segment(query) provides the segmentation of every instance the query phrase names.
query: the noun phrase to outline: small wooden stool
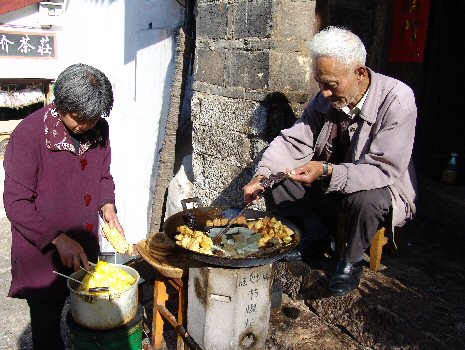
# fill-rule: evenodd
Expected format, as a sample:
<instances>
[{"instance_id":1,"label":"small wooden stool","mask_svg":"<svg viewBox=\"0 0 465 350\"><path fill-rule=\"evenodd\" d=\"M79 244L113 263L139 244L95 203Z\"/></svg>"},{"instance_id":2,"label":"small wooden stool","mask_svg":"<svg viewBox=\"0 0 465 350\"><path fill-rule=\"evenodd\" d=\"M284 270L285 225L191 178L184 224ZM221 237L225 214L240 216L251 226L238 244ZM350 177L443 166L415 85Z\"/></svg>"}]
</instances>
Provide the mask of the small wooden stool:
<instances>
[{"instance_id":1,"label":"small wooden stool","mask_svg":"<svg viewBox=\"0 0 465 350\"><path fill-rule=\"evenodd\" d=\"M152 345L154 350L163 349L165 345L163 340L164 320L168 321L176 330L178 333L177 350L188 349L187 345L184 344L182 335L179 331L183 332L183 326L187 320L187 280L185 277L181 278L174 278L163 276L159 276L155 278L154 287L154 303L152 329ZM169 299L169 295L167 292L167 286L170 285L176 289L178 296L178 307L177 318L166 308L166 303Z\"/></svg>"},{"instance_id":2,"label":"small wooden stool","mask_svg":"<svg viewBox=\"0 0 465 350\"><path fill-rule=\"evenodd\" d=\"M153 255L147 245L146 239L136 245L137 250L143 259L149 263L156 271L154 282L154 290L152 330L152 334L151 345L153 350L165 349L166 346L163 335L164 325L166 320L175 329L178 335L177 344L177 350L200 349L186 330L187 318L187 303L188 297L187 292L189 267L204 266L196 262L193 262L182 255L176 254L165 256L161 256ZM176 316L167 309L166 303L169 299L168 286L174 287L178 297L178 308Z\"/></svg>"},{"instance_id":3,"label":"small wooden stool","mask_svg":"<svg viewBox=\"0 0 465 350\"><path fill-rule=\"evenodd\" d=\"M384 227L379 228L374 237L371 243L370 250L370 269L375 272L379 270L382 256L383 246L388 243L388 239L385 235L386 227L382 226ZM336 247L336 252L340 258L347 243L347 235L348 215L344 213L339 213L338 218L337 228Z\"/></svg>"},{"instance_id":4,"label":"small wooden stool","mask_svg":"<svg viewBox=\"0 0 465 350\"><path fill-rule=\"evenodd\" d=\"M145 240L136 245L137 250L143 259L149 263L156 271L154 279L154 289L152 331L151 347L155 350L166 348L163 336L164 322L166 320L175 328L178 333L177 350L189 349L184 344L182 336L179 331L179 328L184 326L186 322L187 309L186 305L187 301L187 281L188 269L182 267L174 257L160 257L152 255L147 247ZM168 286L173 286L178 294L178 311L175 317L166 307L166 303L169 299Z\"/></svg>"}]
</instances>

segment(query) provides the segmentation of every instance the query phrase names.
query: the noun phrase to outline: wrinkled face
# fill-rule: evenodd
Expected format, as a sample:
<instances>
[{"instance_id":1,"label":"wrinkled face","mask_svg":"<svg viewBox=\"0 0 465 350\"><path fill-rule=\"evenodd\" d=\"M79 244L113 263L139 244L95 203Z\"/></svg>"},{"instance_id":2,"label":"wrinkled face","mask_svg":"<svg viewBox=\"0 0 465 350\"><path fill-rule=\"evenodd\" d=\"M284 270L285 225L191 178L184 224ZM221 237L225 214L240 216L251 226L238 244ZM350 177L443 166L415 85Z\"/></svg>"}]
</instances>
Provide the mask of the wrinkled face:
<instances>
[{"instance_id":1,"label":"wrinkled face","mask_svg":"<svg viewBox=\"0 0 465 350\"><path fill-rule=\"evenodd\" d=\"M69 130L75 134L82 134L95 127L99 121L100 117L95 118L91 120L81 121L76 113L69 113L65 114L60 112L60 118L61 120Z\"/></svg>"},{"instance_id":2,"label":"wrinkled face","mask_svg":"<svg viewBox=\"0 0 465 350\"><path fill-rule=\"evenodd\" d=\"M326 57L322 57L315 60L313 64L314 77L323 95L329 100L336 109L340 109L348 105L352 108L359 102L362 97L364 92L360 87L360 81L363 77L360 76L360 68L348 68L338 63L334 58Z\"/></svg>"}]
</instances>

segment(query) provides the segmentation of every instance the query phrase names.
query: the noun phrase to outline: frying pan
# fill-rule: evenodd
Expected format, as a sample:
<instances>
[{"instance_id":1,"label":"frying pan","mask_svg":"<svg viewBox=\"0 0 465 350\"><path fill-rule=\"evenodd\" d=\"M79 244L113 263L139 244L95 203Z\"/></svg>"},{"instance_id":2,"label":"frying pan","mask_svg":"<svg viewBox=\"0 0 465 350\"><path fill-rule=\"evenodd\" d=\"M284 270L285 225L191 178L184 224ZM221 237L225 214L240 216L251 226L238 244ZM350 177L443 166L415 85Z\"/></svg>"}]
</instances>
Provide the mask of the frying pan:
<instances>
[{"instance_id":1,"label":"frying pan","mask_svg":"<svg viewBox=\"0 0 465 350\"><path fill-rule=\"evenodd\" d=\"M274 217L290 228L294 233L292 242L285 246L266 248L260 248L258 251L238 256L230 256L208 255L193 251L176 244L176 246L182 254L207 264L224 267L248 267L259 266L271 263L280 259L286 255L290 250L296 247L300 244L302 234L298 227L291 222L269 212L250 209L246 209L243 215L248 219L257 220L266 216L270 217ZM237 208L223 207L203 207L187 209L183 204L184 211L176 213L168 218L163 225L163 230L167 237L174 243L176 243L177 227L186 225L185 216L187 214L193 215L196 219L196 226L204 227L207 220L224 217L230 219L241 210Z\"/></svg>"}]
</instances>

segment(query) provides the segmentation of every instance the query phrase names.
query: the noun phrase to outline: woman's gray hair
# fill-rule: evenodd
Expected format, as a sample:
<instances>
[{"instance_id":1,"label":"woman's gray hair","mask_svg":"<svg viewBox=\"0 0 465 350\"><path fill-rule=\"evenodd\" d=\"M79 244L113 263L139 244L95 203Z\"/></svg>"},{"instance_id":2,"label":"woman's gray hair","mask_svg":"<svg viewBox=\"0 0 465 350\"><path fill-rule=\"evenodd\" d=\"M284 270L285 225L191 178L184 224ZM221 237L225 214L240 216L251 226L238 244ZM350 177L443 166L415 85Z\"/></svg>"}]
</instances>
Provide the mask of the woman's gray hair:
<instances>
[{"instance_id":1,"label":"woman's gray hair","mask_svg":"<svg viewBox=\"0 0 465 350\"><path fill-rule=\"evenodd\" d=\"M76 113L79 119L85 121L109 116L111 110L113 106L113 93L111 83L103 72L91 66L85 64L79 63L70 66L60 73L54 85L55 104L58 110L63 113Z\"/></svg>"},{"instance_id":2,"label":"woman's gray hair","mask_svg":"<svg viewBox=\"0 0 465 350\"><path fill-rule=\"evenodd\" d=\"M309 45L311 55L313 59L324 57L333 57L339 62L347 66L360 65L365 65L366 61L366 50L364 45L360 38L349 30L342 28L333 26L329 26L319 32L310 40Z\"/></svg>"}]
</instances>

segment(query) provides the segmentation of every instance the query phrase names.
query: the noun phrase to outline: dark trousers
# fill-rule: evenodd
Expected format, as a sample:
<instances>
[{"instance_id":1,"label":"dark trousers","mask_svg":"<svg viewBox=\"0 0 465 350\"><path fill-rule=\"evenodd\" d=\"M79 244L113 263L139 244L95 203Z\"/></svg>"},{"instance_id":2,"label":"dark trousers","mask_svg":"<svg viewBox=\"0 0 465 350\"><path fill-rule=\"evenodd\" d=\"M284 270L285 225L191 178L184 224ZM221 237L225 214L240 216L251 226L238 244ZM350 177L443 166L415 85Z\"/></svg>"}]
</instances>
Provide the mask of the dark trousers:
<instances>
[{"instance_id":1,"label":"dark trousers","mask_svg":"<svg viewBox=\"0 0 465 350\"><path fill-rule=\"evenodd\" d=\"M31 327L32 332L33 350L64 350L65 348L60 331L61 317L65 301L65 299L61 300L31 300L27 300L30 309Z\"/></svg>"},{"instance_id":2,"label":"dark trousers","mask_svg":"<svg viewBox=\"0 0 465 350\"><path fill-rule=\"evenodd\" d=\"M331 193L326 194L322 189L319 180L311 186L304 186L291 180L287 180L271 190L265 198L267 210L289 219L307 217L316 214L321 221L327 228L330 234L335 235L337 226L337 220L339 212L347 213L349 217L348 240L347 248L343 253L343 258L349 262L356 262L362 259L364 251L370 246L371 242L379 227L388 220L389 214L392 206L389 188L382 188L356 192L351 194ZM305 232L304 236L311 241L312 232Z\"/></svg>"}]
</instances>

